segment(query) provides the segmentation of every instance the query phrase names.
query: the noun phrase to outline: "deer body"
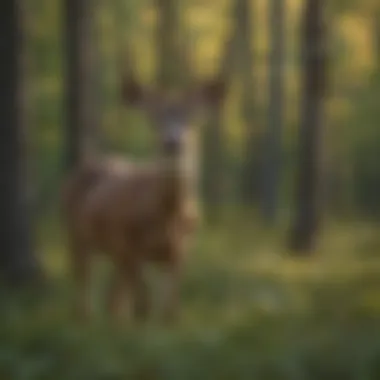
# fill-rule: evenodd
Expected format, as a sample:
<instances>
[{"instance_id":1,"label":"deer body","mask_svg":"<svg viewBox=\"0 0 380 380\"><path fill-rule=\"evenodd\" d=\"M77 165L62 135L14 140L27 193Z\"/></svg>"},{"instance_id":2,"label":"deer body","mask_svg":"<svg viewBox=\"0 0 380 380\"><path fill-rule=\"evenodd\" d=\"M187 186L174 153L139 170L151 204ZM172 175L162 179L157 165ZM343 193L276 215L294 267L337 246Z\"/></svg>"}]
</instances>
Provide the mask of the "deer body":
<instances>
[{"instance_id":1,"label":"deer body","mask_svg":"<svg viewBox=\"0 0 380 380\"><path fill-rule=\"evenodd\" d=\"M193 133L187 126L183 104L170 103L154 108L161 153L159 159L150 163L139 163L123 159L101 158L85 163L73 171L65 184L63 201L72 268L77 287L77 310L81 316L87 317L89 310L88 300L89 274L90 264L94 251L102 252L113 262L115 269L108 297L108 309L113 315L118 316L125 288L129 289L135 318L147 318L149 307L146 287L142 274L144 265L150 262L159 265L165 269L171 281L165 304L165 317L172 319L177 313L179 284L183 263L188 247L189 239L196 226L197 216L194 165L188 165L194 162L193 151ZM124 90L124 96L129 103L153 107L150 99L133 83L129 83Z\"/></svg>"},{"instance_id":2,"label":"deer body","mask_svg":"<svg viewBox=\"0 0 380 380\"><path fill-rule=\"evenodd\" d=\"M116 163L111 161L100 161L89 164L85 167L80 169L71 177L66 190L66 209L69 226L73 229L72 233L78 233L86 246L103 251L114 253L113 261L128 260L128 255L139 255L138 260L165 262L173 260L167 250L157 248L170 245L169 240L175 240L172 234L185 237L195 222L195 203L187 193L186 181L182 173L178 173L166 163L149 165L120 161Z\"/></svg>"}]
</instances>

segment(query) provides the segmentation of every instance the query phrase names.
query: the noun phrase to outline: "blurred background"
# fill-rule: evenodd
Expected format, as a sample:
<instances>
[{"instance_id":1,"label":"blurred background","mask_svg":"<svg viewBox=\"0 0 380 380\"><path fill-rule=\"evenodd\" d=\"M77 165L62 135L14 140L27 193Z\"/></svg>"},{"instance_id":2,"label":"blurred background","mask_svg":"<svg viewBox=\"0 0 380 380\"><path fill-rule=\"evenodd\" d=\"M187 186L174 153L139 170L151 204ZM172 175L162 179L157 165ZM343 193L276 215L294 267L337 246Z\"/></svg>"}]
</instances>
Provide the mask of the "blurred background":
<instances>
[{"instance_id":1,"label":"blurred background","mask_svg":"<svg viewBox=\"0 0 380 380\"><path fill-rule=\"evenodd\" d=\"M0 170L2 174L0 203L2 288L0 338L0 373L3 379L250 379L380 379L380 234L380 125L380 3L376 0L13 0L1 14L1 113ZM130 68L143 85L182 88L219 76L228 85L226 101L209 113L199 129L200 181L203 221L183 282L181 323L168 332L152 326L141 332L125 328L122 333L102 321L101 303L94 323L81 328L70 320L71 287L60 220L60 190L65 174L77 164L86 149L150 159L156 155L150 125L142 113L121 103L120 90L122 75ZM107 263L100 262L95 271L95 294L102 294ZM45 278L44 290L30 293L34 278Z\"/></svg>"}]
</instances>

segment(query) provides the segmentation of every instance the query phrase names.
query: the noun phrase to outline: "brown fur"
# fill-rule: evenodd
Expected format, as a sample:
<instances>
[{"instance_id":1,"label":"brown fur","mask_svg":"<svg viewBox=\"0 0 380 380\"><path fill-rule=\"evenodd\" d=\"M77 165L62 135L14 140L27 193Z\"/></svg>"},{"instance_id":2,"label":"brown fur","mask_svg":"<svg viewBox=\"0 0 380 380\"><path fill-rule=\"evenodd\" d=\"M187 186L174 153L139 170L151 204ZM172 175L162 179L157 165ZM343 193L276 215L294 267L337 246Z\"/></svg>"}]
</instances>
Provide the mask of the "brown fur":
<instances>
[{"instance_id":1,"label":"brown fur","mask_svg":"<svg viewBox=\"0 0 380 380\"><path fill-rule=\"evenodd\" d=\"M130 287L142 287L142 265L147 262L157 263L176 273L180 271L189 233L193 231L196 225L196 211L192 202L187 196L184 180L176 170L166 163L148 164L140 164L119 160L101 160L88 163L74 171L67 181L64 192L64 208L72 254L71 258L75 276L80 288L79 312L83 315L88 313L86 304L88 296L86 289L92 249L107 253L125 282L130 276L137 284L129 284ZM143 303L147 302L139 289L134 289L144 298ZM176 307L172 304L169 308Z\"/></svg>"},{"instance_id":2,"label":"brown fur","mask_svg":"<svg viewBox=\"0 0 380 380\"><path fill-rule=\"evenodd\" d=\"M128 289L131 297L134 316L138 319L147 318L149 309L146 285L142 275L144 265L149 262L158 264L165 269L170 279L170 287L166 295L165 308L165 320L172 320L177 315L179 284L184 260L190 236L194 231L197 223L197 211L193 188L189 181L189 171L184 164L190 162L185 160L189 146L187 137L191 135L191 129L187 125L189 120L184 116L188 114L187 108L193 109L195 105L205 101L209 104L217 104L220 98L221 87L217 81L202 88L198 94L193 92L181 103L168 103L160 97L144 92L133 80L123 84L123 95L126 103L145 109L151 117L158 133L163 158L153 163L138 163L124 159L108 158L98 158L82 164L69 175L63 189L63 203L72 269L77 287L77 296L76 311L83 317L87 317L89 312L89 274L93 252L98 251L107 255L114 265L115 270L107 301L110 314L115 316L119 315L124 289Z\"/></svg>"}]
</instances>

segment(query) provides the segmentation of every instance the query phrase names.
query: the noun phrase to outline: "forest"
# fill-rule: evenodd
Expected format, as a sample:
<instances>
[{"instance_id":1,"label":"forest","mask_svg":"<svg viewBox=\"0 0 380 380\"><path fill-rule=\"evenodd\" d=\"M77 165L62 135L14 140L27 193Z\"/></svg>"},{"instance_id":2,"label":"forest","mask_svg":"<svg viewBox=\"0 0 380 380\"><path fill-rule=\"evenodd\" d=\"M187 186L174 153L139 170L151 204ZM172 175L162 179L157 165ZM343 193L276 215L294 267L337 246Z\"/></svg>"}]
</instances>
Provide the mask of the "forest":
<instances>
[{"instance_id":1,"label":"forest","mask_svg":"<svg viewBox=\"0 0 380 380\"><path fill-rule=\"evenodd\" d=\"M8 0L1 11L0 162L0 378L6 380L81 379L181 379L349 380L380 379L380 5L376 0ZM109 318L128 298L121 288L128 285L132 314ZM180 249L189 223L193 237L186 253ZM143 258L153 251L165 272ZM141 324L129 317L144 317L149 302L150 317ZM174 210L174 228L169 220L169 203ZM169 323L162 323L162 314L167 310ZM167 196L169 181L176 191ZM145 172L142 163L153 163ZM192 227L195 206L197 225ZM192 145L185 144L188 131ZM97 249L107 254L91 255Z\"/></svg>"}]
</instances>

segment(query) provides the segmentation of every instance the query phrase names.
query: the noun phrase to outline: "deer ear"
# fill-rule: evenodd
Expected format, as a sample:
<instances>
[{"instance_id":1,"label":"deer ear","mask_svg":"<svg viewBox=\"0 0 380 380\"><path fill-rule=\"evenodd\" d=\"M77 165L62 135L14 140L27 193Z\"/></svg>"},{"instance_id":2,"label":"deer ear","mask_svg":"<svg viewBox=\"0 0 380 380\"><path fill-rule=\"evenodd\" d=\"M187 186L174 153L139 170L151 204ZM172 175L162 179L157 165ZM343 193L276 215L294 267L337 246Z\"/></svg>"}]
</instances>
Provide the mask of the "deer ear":
<instances>
[{"instance_id":1,"label":"deer ear","mask_svg":"<svg viewBox=\"0 0 380 380\"><path fill-rule=\"evenodd\" d=\"M224 100L226 93L226 85L224 81L218 78L217 79L211 80L207 82L202 85L194 87L188 94L187 101L190 105L190 109L195 110L200 108L202 109L210 107L212 108L220 106Z\"/></svg>"},{"instance_id":2,"label":"deer ear","mask_svg":"<svg viewBox=\"0 0 380 380\"><path fill-rule=\"evenodd\" d=\"M121 94L122 98L126 104L134 106L142 106L145 101L145 92L144 90L134 79L130 78L125 78L122 83L121 90Z\"/></svg>"},{"instance_id":3,"label":"deer ear","mask_svg":"<svg viewBox=\"0 0 380 380\"><path fill-rule=\"evenodd\" d=\"M226 85L224 81L219 78L210 81L206 83L201 87L200 92L200 97L203 103L210 106L216 106L221 104L224 100L226 93Z\"/></svg>"}]
</instances>

